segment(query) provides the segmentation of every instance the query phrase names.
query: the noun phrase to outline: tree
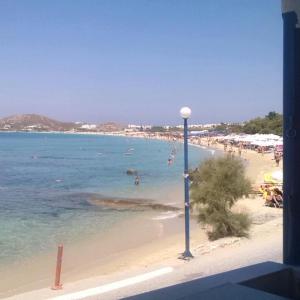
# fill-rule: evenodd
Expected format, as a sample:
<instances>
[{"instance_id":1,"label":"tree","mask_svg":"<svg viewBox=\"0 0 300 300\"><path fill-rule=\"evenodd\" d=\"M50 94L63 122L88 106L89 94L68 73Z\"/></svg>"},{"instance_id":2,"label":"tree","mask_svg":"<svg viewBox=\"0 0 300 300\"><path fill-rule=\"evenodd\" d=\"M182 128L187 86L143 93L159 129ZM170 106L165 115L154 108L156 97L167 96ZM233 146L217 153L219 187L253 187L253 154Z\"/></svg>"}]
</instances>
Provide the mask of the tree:
<instances>
[{"instance_id":1,"label":"tree","mask_svg":"<svg viewBox=\"0 0 300 300\"><path fill-rule=\"evenodd\" d=\"M270 134L270 133L282 136L283 128L283 118L281 114L271 111L263 118L259 117L252 119L248 121L243 124L226 124L222 123L213 130L228 134L231 133L241 133L254 134L259 133Z\"/></svg>"},{"instance_id":2,"label":"tree","mask_svg":"<svg viewBox=\"0 0 300 300\"><path fill-rule=\"evenodd\" d=\"M153 126L150 131L153 132L165 132L166 131L165 128L164 128L161 126Z\"/></svg>"},{"instance_id":3,"label":"tree","mask_svg":"<svg viewBox=\"0 0 300 300\"><path fill-rule=\"evenodd\" d=\"M274 112L270 112L263 118L256 118L249 121L244 124L243 128L243 132L250 134L261 133L265 133L269 134L270 133L282 136L283 128L283 119L282 115L273 111Z\"/></svg>"},{"instance_id":4,"label":"tree","mask_svg":"<svg viewBox=\"0 0 300 300\"><path fill-rule=\"evenodd\" d=\"M241 159L228 155L229 156L209 159L203 162L200 167L190 172L191 186L191 205L193 210L197 212L199 222L210 225L211 229L208 233L209 240L214 240L222 237L231 236L247 236L251 222L247 214L231 212L231 209L235 202L244 195L248 195L251 189L250 181L245 177L245 168Z\"/></svg>"}]
</instances>

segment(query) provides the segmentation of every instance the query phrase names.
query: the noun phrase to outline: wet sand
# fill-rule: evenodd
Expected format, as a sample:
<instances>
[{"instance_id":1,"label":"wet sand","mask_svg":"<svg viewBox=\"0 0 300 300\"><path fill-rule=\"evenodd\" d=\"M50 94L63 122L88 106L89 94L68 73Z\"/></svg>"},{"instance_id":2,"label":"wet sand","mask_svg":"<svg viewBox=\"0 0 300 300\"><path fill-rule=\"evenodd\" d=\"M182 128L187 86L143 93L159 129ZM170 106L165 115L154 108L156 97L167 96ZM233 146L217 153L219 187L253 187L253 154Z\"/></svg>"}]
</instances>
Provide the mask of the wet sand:
<instances>
[{"instance_id":1,"label":"wet sand","mask_svg":"<svg viewBox=\"0 0 300 300\"><path fill-rule=\"evenodd\" d=\"M93 236L81 237L80 241L76 243L64 244L63 267L62 281L65 283L101 274L106 275L129 267L137 257L143 257L147 253L156 253L163 244L166 247L178 239L178 233L183 232L184 224L184 219L181 210L177 207L172 205L165 205L153 202L142 202L127 201L125 207L132 210L137 211L138 216L131 219L120 222L106 231ZM31 290L53 286L56 257L56 249L52 249L45 254L29 258L21 263L6 266L1 266L0 271L1 276L0 287L0 296L1 298ZM106 204L107 199L91 199L97 205ZM115 209L124 210L124 204L119 204L117 199L114 204ZM199 226L192 219L191 228L195 228ZM172 197L174 205L179 204ZM148 200L139 199L143 201Z\"/></svg>"}]
</instances>

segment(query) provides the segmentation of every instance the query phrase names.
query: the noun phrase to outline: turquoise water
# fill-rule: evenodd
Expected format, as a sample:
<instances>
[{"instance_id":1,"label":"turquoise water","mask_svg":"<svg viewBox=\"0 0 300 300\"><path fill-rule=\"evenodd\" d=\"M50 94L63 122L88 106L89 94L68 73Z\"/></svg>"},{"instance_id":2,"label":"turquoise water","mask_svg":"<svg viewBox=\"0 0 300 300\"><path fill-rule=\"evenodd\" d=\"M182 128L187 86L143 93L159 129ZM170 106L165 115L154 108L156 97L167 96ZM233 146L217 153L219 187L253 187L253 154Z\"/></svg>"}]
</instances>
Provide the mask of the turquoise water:
<instances>
[{"instance_id":1,"label":"turquoise water","mask_svg":"<svg viewBox=\"0 0 300 300\"><path fill-rule=\"evenodd\" d=\"M124 219L139 214L132 211L121 211L93 206L88 201L93 194L115 197L146 198L159 199L159 190L182 182L183 156L183 148L181 144L154 140L104 136L30 133L0 133L0 263L17 261L36 253L46 251L62 242L66 243L75 241L87 235L102 231ZM195 166L204 158L210 156L210 152L190 146L190 166ZM137 169L141 177L141 182L139 186L134 186L134 177L126 175L126 170L130 168ZM178 150L173 164L168 167L167 160L173 148ZM129 148L131 154L127 155Z\"/></svg>"}]
</instances>

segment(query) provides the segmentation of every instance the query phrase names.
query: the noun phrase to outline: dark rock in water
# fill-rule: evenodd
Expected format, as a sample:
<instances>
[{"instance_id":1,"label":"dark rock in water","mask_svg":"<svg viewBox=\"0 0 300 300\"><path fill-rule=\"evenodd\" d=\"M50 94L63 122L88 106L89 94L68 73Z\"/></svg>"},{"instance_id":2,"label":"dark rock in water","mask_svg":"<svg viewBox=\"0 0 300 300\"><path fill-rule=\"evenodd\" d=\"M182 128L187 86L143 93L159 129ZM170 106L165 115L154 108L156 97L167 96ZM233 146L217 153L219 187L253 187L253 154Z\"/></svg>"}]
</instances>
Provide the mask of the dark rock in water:
<instances>
[{"instance_id":1,"label":"dark rock in water","mask_svg":"<svg viewBox=\"0 0 300 300\"><path fill-rule=\"evenodd\" d=\"M160 203L156 203L148 199L138 199L118 198L114 198L104 197L99 199L98 197L92 197L89 201L91 204L108 208L110 208L118 210L129 210L127 209L136 210L148 210L171 211L178 211L181 209L179 208L174 206L166 205Z\"/></svg>"},{"instance_id":2,"label":"dark rock in water","mask_svg":"<svg viewBox=\"0 0 300 300\"><path fill-rule=\"evenodd\" d=\"M138 175L138 171L134 169L128 169L126 172L127 175Z\"/></svg>"}]
</instances>

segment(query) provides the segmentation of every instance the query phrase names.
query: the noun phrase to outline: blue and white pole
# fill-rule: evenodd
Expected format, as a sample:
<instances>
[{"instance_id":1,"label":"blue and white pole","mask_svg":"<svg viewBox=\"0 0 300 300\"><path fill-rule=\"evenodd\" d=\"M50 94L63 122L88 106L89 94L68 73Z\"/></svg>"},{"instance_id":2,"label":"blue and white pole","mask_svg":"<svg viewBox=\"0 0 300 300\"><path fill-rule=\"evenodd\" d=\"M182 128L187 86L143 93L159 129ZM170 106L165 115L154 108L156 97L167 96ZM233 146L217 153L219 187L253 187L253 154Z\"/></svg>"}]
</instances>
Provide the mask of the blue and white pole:
<instances>
[{"instance_id":1,"label":"blue and white pole","mask_svg":"<svg viewBox=\"0 0 300 300\"><path fill-rule=\"evenodd\" d=\"M300 92L300 0L282 0L283 28L283 44L284 48L283 63L283 137L284 141L283 172L284 176L283 181L284 202L283 213L283 259L284 263L292 265L300 265L300 187L299 183L300 149Z\"/></svg>"},{"instance_id":2,"label":"blue and white pole","mask_svg":"<svg viewBox=\"0 0 300 300\"><path fill-rule=\"evenodd\" d=\"M187 107L183 107L180 111L180 115L184 120L184 195L185 217L185 250L181 257L185 259L192 258L193 256L190 251L190 215L189 217L190 209L189 194L189 190L188 157L188 128L187 121L191 114L191 109Z\"/></svg>"}]
</instances>

